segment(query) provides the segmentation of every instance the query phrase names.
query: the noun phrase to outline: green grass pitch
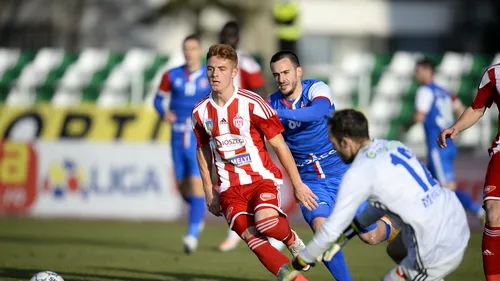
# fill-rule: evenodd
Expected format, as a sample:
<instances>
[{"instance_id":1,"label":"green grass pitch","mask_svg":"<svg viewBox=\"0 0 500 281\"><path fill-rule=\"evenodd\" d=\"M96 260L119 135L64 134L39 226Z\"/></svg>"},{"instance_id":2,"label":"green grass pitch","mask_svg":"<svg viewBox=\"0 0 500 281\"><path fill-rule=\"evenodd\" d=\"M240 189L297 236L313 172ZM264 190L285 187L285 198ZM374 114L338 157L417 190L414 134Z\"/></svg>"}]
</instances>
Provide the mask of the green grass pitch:
<instances>
[{"instance_id":1,"label":"green grass pitch","mask_svg":"<svg viewBox=\"0 0 500 281\"><path fill-rule=\"evenodd\" d=\"M182 247L182 238L186 226L181 223L102 221L94 221L50 219L0 218L0 281L20 280L27 281L36 271L51 270L60 274L66 281L77 280L87 281L96 280L161 281L256 281L275 280L274 276L267 272L257 259L242 242L235 251L225 253L216 252L216 247L226 233L227 226L222 223L212 223L207 225L201 237L198 251L191 255L184 254ZM344 249L347 262L354 280L379 280L394 265L385 252L385 243L375 246L366 245L356 239L348 244ZM464 260L459 269L446 279L453 281L483 281L481 255L481 233L474 231ZM311 281L334 280L324 266L319 264L304 275ZM306 242L311 238L311 231L301 224L294 227Z\"/></svg>"}]
</instances>

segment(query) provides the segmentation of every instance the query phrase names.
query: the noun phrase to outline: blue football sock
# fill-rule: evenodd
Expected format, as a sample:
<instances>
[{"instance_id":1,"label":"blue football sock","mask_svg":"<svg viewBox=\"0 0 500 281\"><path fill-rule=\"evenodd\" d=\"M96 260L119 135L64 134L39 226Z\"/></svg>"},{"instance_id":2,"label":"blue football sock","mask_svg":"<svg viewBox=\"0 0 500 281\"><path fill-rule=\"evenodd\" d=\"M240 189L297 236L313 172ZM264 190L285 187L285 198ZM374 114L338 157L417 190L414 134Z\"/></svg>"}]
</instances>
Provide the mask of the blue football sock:
<instances>
[{"instance_id":1,"label":"blue football sock","mask_svg":"<svg viewBox=\"0 0 500 281\"><path fill-rule=\"evenodd\" d=\"M479 213L481 209L481 205L472 199L472 197L467 193L463 191L459 190L455 190L455 192L459 200L463 206L465 210L472 212L476 217Z\"/></svg>"},{"instance_id":2,"label":"blue football sock","mask_svg":"<svg viewBox=\"0 0 500 281\"><path fill-rule=\"evenodd\" d=\"M328 262L323 262L327 268L333 276L337 281L352 281L347 265L344 258L343 252L341 250Z\"/></svg>"},{"instance_id":3,"label":"blue football sock","mask_svg":"<svg viewBox=\"0 0 500 281\"><path fill-rule=\"evenodd\" d=\"M199 234L200 230L200 226L203 221L205 213L206 208L205 203L205 199L203 196L197 197L199 196L189 196L186 200L190 206L188 222L188 235L193 236L197 238Z\"/></svg>"}]
</instances>

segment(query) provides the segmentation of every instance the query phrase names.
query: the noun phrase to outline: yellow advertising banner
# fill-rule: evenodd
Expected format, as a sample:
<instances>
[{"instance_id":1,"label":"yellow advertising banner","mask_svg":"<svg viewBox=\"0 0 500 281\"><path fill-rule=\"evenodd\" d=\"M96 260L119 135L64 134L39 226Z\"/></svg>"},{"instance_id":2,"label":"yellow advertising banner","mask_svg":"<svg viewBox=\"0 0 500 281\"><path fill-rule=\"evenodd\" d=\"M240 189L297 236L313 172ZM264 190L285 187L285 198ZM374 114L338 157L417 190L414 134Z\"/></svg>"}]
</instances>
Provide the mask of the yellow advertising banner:
<instances>
[{"instance_id":1,"label":"yellow advertising banner","mask_svg":"<svg viewBox=\"0 0 500 281\"><path fill-rule=\"evenodd\" d=\"M70 139L77 139L97 141L125 141L134 142L157 141L168 141L170 137L169 125L160 119L154 109L142 106L122 108L101 108L94 104L82 104L72 107L57 107L47 104L40 104L29 108L0 106L0 139L8 139L20 136L25 140L42 139L47 140Z\"/></svg>"}]
</instances>

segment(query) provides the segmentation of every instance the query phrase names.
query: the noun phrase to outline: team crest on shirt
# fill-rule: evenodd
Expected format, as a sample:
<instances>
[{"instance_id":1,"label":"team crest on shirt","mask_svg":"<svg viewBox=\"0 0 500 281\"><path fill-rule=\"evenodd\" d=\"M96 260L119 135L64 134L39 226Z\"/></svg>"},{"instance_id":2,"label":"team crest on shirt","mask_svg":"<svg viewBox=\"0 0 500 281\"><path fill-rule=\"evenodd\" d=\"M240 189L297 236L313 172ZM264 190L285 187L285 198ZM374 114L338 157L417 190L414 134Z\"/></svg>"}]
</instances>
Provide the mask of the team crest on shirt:
<instances>
[{"instance_id":1,"label":"team crest on shirt","mask_svg":"<svg viewBox=\"0 0 500 281\"><path fill-rule=\"evenodd\" d=\"M214 124L212 119L208 118L205 122L205 127L209 134L211 134L213 129L213 124Z\"/></svg>"},{"instance_id":2,"label":"team crest on shirt","mask_svg":"<svg viewBox=\"0 0 500 281\"><path fill-rule=\"evenodd\" d=\"M176 78L174 81L174 85L177 87L178 87L182 86L183 82L184 81L180 78Z\"/></svg>"},{"instance_id":3,"label":"team crest on shirt","mask_svg":"<svg viewBox=\"0 0 500 281\"><path fill-rule=\"evenodd\" d=\"M243 127L244 123L244 119L239 115L238 115L233 118L233 122L234 126L238 128L238 129Z\"/></svg>"}]
</instances>

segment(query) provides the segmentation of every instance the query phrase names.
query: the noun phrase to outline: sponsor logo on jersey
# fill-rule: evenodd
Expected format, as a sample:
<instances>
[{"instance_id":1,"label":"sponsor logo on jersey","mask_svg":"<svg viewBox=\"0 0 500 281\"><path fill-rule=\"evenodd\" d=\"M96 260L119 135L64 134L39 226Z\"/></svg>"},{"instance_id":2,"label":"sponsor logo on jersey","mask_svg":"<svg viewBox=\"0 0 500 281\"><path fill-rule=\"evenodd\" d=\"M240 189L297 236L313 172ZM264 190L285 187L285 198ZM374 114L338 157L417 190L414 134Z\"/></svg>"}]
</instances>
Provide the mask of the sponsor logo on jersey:
<instances>
[{"instance_id":1,"label":"sponsor logo on jersey","mask_svg":"<svg viewBox=\"0 0 500 281\"><path fill-rule=\"evenodd\" d=\"M229 152L234 151L245 146L246 142L245 138L241 136L232 134L223 134L225 135L218 136L215 138L217 145L218 150L224 152Z\"/></svg>"},{"instance_id":2,"label":"sponsor logo on jersey","mask_svg":"<svg viewBox=\"0 0 500 281\"><path fill-rule=\"evenodd\" d=\"M234 165L238 167L249 164L252 162L251 157L249 153L242 153L244 154L239 154L232 157L225 159Z\"/></svg>"},{"instance_id":3,"label":"sponsor logo on jersey","mask_svg":"<svg viewBox=\"0 0 500 281\"><path fill-rule=\"evenodd\" d=\"M296 166L299 167L303 167L311 164L324 159L330 156L335 154L337 152L334 150L330 150L330 151L319 156L312 154L309 155L310 158L305 160L304 161L300 163L296 163Z\"/></svg>"},{"instance_id":4,"label":"sponsor logo on jersey","mask_svg":"<svg viewBox=\"0 0 500 281\"><path fill-rule=\"evenodd\" d=\"M271 193L262 193L261 195L260 193L260 198L262 201L266 201L275 199L276 197L277 196Z\"/></svg>"},{"instance_id":5,"label":"sponsor logo on jersey","mask_svg":"<svg viewBox=\"0 0 500 281\"><path fill-rule=\"evenodd\" d=\"M221 118L223 119L218 123L222 125L227 125L227 120L225 118Z\"/></svg>"},{"instance_id":6,"label":"sponsor logo on jersey","mask_svg":"<svg viewBox=\"0 0 500 281\"><path fill-rule=\"evenodd\" d=\"M237 115L237 116L233 118L233 122L234 126L238 128L242 128L244 124L244 120L241 116Z\"/></svg>"},{"instance_id":7,"label":"sponsor logo on jersey","mask_svg":"<svg viewBox=\"0 0 500 281\"><path fill-rule=\"evenodd\" d=\"M485 186L483 190L483 194L485 195L495 190L496 188L496 186L488 185L490 186Z\"/></svg>"}]
</instances>

